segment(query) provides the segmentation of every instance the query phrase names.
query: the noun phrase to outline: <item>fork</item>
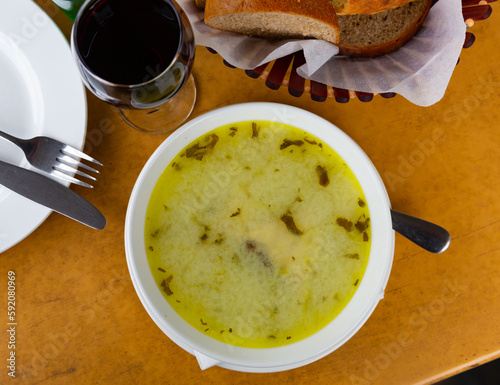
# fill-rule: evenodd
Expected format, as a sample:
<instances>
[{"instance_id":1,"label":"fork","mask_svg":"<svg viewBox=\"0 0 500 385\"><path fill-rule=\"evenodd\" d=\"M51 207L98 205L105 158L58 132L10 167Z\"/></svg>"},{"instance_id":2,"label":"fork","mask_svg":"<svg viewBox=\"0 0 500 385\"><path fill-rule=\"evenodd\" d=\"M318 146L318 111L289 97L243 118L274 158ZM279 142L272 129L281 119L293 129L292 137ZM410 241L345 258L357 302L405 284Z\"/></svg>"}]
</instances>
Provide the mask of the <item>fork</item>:
<instances>
[{"instance_id":1,"label":"fork","mask_svg":"<svg viewBox=\"0 0 500 385\"><path fill-rule=\"evenodd\" d=\"M4 132L0 131L0 137L1 137L17 145L25 154L27 161L34 167L49 174L71 183L90 188L94 187L90 184L76 178L72 175L78 175L96 182L97 178L78 170L78 166L91 172L99 173L99 171L81 162L82 159L98 165L103 166L101 163L84 153L70 146L51 138L43 136L36 137L29 139L20 139Z\"/></svg>"}]
</instances>

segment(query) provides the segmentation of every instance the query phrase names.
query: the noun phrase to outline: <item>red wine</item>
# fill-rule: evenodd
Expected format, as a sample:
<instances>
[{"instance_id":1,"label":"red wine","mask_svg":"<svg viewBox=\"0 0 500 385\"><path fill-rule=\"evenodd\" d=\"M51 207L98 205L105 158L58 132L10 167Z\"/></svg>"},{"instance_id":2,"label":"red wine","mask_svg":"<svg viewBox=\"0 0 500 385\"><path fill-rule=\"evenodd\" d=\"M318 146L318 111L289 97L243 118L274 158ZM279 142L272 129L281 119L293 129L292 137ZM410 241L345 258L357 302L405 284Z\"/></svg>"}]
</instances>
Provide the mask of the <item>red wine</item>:
<instances>
[{"instance_id":1,"label":"red wine","mask_svg":"<svg viewBox=\"0 0 500 385\"><path fill-rule=\"evenodd\" d=\"M124 85L133 85L143 83L152 79L161 74L173 61L181 45L181 25L177 14L166 0L103 0L95 3L84 12L76 29L76 40L78 53L84 64L96 75L102 79L112 83Z\"/></svg>"}]
</instances>

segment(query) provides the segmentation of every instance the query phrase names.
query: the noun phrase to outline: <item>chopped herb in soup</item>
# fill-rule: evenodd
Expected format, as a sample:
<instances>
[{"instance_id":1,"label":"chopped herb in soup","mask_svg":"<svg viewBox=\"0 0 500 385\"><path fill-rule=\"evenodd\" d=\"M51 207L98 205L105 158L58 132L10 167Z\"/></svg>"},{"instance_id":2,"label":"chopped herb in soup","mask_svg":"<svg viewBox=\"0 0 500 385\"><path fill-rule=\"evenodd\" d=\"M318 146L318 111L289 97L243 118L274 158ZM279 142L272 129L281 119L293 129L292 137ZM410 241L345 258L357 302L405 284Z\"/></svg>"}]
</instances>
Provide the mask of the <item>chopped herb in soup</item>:
<instances>
[{"instance_id":1,"label":"chopped herb in soup","mask_svg":"<svg viewBox=\"0 0 500 385\"><path fill-rule=\"evenodd\" d=\"M262 121L250 121L219 127L191 143L173 159L156 184L148 206L145 227L146 252L152 273L164 297L181 317L200 332L217 340L241 347L264 348L286 345L310 336L328 324L342 311L359 286L367 265L371 241L371 226L368 205L362 190L353 173L337 153L312 135L292 126Z\"/></svg>"}]
</instances>

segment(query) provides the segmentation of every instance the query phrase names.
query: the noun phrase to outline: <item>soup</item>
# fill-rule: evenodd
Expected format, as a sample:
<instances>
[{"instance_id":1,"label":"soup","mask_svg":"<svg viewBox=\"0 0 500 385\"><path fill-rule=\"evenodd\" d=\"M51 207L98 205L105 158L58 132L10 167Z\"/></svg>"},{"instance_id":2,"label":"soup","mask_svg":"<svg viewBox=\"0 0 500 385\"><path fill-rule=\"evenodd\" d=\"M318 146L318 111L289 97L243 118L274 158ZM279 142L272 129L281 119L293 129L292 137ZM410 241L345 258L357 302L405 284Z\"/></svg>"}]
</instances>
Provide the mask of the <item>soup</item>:
<instances>
[{"instance_id":1,"label":"soup","mask_svg":"<svg viewBox=\"0 0 500 385\"><path fill-rule=\"evenodd\" d=\"M148 206L145 225L145 241L148 260L154 278L167 301L184 320L204 334L222 342L240 347L265 348L286 345L310 336L331 322L347 304L359 286L367 265L371 241L371 231L369 210L361 186L348 166L334 150L308 133L289 125L263 121L247 121L219 127L190 144L177 155L166 168L155 186Z\"/></svg>"}]
</instances>

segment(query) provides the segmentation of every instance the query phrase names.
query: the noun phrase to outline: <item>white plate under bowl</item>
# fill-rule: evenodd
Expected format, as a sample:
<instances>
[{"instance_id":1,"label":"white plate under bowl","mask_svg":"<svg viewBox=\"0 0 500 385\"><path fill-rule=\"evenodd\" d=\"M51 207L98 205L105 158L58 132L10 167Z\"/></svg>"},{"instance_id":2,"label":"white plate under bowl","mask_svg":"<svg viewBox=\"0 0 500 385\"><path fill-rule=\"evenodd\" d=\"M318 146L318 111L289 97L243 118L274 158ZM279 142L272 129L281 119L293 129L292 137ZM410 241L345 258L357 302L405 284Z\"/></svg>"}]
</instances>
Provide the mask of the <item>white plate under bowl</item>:
<instances>
[{"instance_id":1,"label":"white plate under bowl","mask_svg":"<svg viewBox=\"0 0 500 385\"><path fill-rule=\"evenodd\" d=\"M234 370L249 372L270 372L288 370L316 361L338 348L356 333L367 320L382 297L390 274L394 251L394 235L390 213L390 203L382 180L370 160L357 144L333 124L311 113L294 107L271 103L248 103L225 107L205 114L187 123L164 141L147 162L138 178L131 195L128 207L125 226L125 244L127 261L134 286L142 303L154 321L169 338L188 352L196 356L202 368L214 365ZM312 336L292 344L276 348L254 349L235 347L215 340L200 332L183 320L168 304L154 280L147 260L144 233L146 212L150 197L157 180L173 158L193 140L222 125L251 120L259 120L286 123L307 131L334 149L347 163L358 179L364 192L370 211L370 220L372 232L372 241L368 265L362 281L350 302L332 322Z\"/></svg>"},{"instance_id":2,"label":"white plate under bowl","mask_svg":"<svg viewBox=\"0 0 500 385\"><path fill-rule=\"evenodd\" d=\"M85 141L87 114L85 90L72 57L68 42L56 25L45 12L30 0L0 0L0 130L21 138L30 138L36 136L49 136L82 150ZM21 241L41 224L52 211L26 199L0 185L0 253ZM0 160L31 169L21 150L13 144L0 137Z\"/></svg>"}]
</instances>

